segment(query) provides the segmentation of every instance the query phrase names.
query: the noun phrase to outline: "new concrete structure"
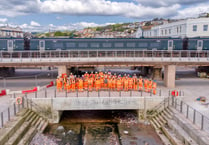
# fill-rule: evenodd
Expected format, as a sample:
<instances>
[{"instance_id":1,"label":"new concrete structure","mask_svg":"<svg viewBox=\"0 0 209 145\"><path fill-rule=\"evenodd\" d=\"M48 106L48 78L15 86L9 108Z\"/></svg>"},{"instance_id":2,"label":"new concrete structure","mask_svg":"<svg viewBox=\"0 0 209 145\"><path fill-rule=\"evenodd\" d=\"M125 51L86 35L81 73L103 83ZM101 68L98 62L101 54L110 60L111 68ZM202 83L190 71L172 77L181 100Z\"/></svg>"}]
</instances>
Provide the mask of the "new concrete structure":
<instances>
[{"instance_id":1,"label":"new concrete structure","mask_svg":"<svg viewBox=\"0 0 209 145\"><path fill-rule=\"evenodd\" d=\"M209 23L209 18L196 18L194 19L190 19L182 20L174 22L156 26L152 27L149 28L152 28L148 30L144 30L141 28L140 27L136 33L136 38L145 37L145 38L154 37L183 37L181 38L189 37L187 38L196 37L208 37L209 35L209 27L208 29Z\"/></svg>"}]
</instances>

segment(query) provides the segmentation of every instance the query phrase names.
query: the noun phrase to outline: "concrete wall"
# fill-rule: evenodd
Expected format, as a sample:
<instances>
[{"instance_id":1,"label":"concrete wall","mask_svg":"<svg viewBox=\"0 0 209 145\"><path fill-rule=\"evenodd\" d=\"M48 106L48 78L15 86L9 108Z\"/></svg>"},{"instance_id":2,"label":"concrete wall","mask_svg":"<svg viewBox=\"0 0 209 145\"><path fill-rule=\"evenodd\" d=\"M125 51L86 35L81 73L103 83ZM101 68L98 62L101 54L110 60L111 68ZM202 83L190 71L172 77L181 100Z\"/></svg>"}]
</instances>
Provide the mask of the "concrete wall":
<instances>
[{"instance_id":1,"label":"concrete wall","mask_svg":"<svg viewBox=\"0 0 209 145\"><path fill-rule=\"evenodd\" d=\"M130 110L143 110L146 104L146 109L151 109L157 105L164 100L164 97L156 96L152 96L154 97L146 97L145 101L143 97L80 97L60 98L33 98L32 100L38 107L32 108L36 111L49 118L50 123L58 123L60 119L62 112L62 111L67 110Z\"/></svg>"}]
</instances>

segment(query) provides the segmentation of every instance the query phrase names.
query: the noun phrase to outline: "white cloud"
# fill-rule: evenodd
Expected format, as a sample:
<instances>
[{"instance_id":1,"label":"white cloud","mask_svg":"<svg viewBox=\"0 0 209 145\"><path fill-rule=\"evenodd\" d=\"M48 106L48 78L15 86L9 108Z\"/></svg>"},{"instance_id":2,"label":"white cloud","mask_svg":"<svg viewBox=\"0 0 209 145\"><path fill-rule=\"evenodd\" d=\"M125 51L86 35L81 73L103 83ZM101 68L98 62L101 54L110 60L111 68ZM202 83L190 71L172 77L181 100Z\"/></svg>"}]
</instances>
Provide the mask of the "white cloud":
<instances>
[{"instance_id":1,"label":"white cloud","mask_svg":"<svg viewBox=\"0 0 209 145\"><path fill-rule=\"evenodd\" d=\"M207 4L202 4L186 8L179 11L178 10L178 14L172 18L178 19L179 18L197 17L200 13L209 12L209 3Z\"/></svg>"},{"instance_id":2,"label":"white cloud","mask_svg":"<svg viewBox=\"0 0 209 145\"><path fill-rule=\"evenodd\" d=\"M140 4L136 4L132 2L113 2L105 0L50 0L42 1L38 1L40 7L40 11L44 13L57 13L61 14L78 15L103 15L110 16L108 15L122 16L136 18L138 18L150 16L169 16L175 14L176 12L180 7L177 3L168 7L161 7L155 8L147 6L144 6Z\"/></svg>"},{"instance_id":3,"label":"white cloud","mask_svg":"<svg viewBox=\"0 0 209 145\"><path fill-rule=\"evenodd\" d=\"M8 21L8 19L6 18L0 18L0 23L4 23Z\"/></svg>"},{"instance_id":4,"label":"white cloud","mask_svg":"<svg viewBox=\"0 0 209 145\"><path fill-rule=\"evenodd\" d=\"M40 24L34 21L32 21L31 20L30 25L36 27L42 26Z\"/></svg>"}]
</instances>

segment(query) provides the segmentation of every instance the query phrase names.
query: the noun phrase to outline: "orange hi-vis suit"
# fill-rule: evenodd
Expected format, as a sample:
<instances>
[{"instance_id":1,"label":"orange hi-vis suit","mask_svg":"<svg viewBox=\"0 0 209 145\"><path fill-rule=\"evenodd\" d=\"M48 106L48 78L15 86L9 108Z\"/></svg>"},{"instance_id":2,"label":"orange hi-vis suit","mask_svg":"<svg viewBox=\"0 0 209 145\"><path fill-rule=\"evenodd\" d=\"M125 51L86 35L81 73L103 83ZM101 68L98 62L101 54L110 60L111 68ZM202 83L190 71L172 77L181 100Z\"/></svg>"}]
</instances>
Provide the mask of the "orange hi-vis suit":
<instances>
[{"instance_id":1,"label":"orange hi-vis suit","mask_svg":"<svg viewBox=\"0 0 209 145\"><path fill-rule=\"evenodd\" d=\"M58 78L56 81L57 89L58 91L62 91L62 83L60 79Z\"/></svg>"},{"instance_id":2,"label":"orange hi-vis suit","mask_svg":"<svg viewBox=\"0 0 209 145\"><path fill-rule=\"evenodd\" d=\"M71 88L72 92L74 92L76 88L76 84L75 79L72 79L71 82Z\"/></svg>"},{"instance_id":3,"label":"orange hi-vis suit","mask_svg":"<svg viewBox=\"0 0 209 145\"><path fill-rule=\"evenodd\" d=\"M138 85L140 92L143 88L143 79L139 78L141 79L138 79Z\"/></svg>"},{"instance_id":4,"label":"orange hi-vis suit","mask_svg":"<svg viewBox=\"0 0 209 145\"><path fill-rule=\"evenodd\" d=\"M121 91L122 89L122 81L123 80L119 79L117 81L117 91Z\"/></svg>"},{"instance_id":5,"label":"orange hi-vis suit","mask_svg":"<svg viewBox=\"0 0 209 145\"><path fill-rule=\"evenodd\" d=\"M135 76L133 79L133 88L136 92L137 90L137 78Z\"/></svg>"},{"instance_id":6,"label":"orange hi-vis suit","mask_svg":"<svg viewBox=\"0 0 209 145\"><path fill-rule=\"evenodd\" d=\"M85 76L83 84L84 86L84 90L87 90L88 88L88 78L86 77Z\"/></svg>"},{"instance_id":7,"label":"orange hi-vis suit","mask_svg":"<svg viewBox=\"0 0 209 145\"><path fill-rule=\"evenodd\" d=\"M108 81L108 89L112 89L112 78L109 78Z\"/></svg>"},{"instance_id":8,"label":"orange hi-vis suit","mask_svg":"<svg viewBox=\"0 0 209 145\"><path fill-rule=\"evenodd\" d=\"M67 93L68 92L70 92L71 88L71 81L69 79L66 84Z\"/></svg>"},{"instance_id":9,"label":"orange hi-vis suit","mask_svg":"<svg viewBox=\"0 0 209 145\"><path fill-rule=\"evenodd\" d=\"M89 78L88 81L88 91L92 91L93 85L93 78Z\"/></svg>"},{"instance_id":10,"label":"orange hi-vis suit","mask_svg":"<svg viewBox=\"0 0 209 145\"><path fill-rule=\"evenodd\" d=\"M148 81L148 92L151 92L152 90L152 81L150 81L152 80Z\"/></svg>"},{"instance_id":11,"label":"orange hi-vis suit","mask_svg":"<svg viewBox=\"0 0 209 145\"><path fill-rule=\"evenodd\" d=\"M148 82L145 78L144 83L144 88L145 92L148 92Z\"/></svg>"},{"instance_id":12,"label":"orange hi-vis suit","mask_svg":"<svg viewBox=\"0 0 209 145\"><path fill-rule=\"evenodd\" d=\"M80 79L78 81L78 89L81 93L83 90L83 81L84 80Z\"/></svg>"},{"instance_id":13,"label":"orange hi-vis suit","mask_svg":"<svg viewBox=\"0 0 209 145\"><path fill-rule=\"evenodd\" d=\"M95 81L95 87L96 91L99 91L100 87L100 81L101 80L97 79Z\"/></svg>"},{"instance_id":14,"label":"orange hi-vis suit","mask_svg":"<svg viewBox=\"0 0 209 145\"><path fill-rule=\"evenodd\" d=\"M123 79L124 85L124 87L123 87L125 91L128 91L128 79Z\"/></svg>"},{"instance_id":15,"label":"orange hi-vis suit","mask_svg":"<svg viewBox=\"0 0 209 145\"><path fill-rule=\"evenodd\" d=\"M133 88L133 79L132 78L128 78L128 90L132 90Z\"/></svg>"},{"instance_id":16,"label":"orange hi-vis suit","mask_svg":"<svg viewBox=\"0 0 209 145\"><path fill-rule=\"evenodd\" d=\"M108 86L108 80L107 75L104 80L104 86L103 86L106 90Z\"/></svg>"},{"instance_id":17,"label":"orange hi-vis suit","mask_svg":"<svg viewBox=\"0 0 209 145\"><path fill-rule=\"evenodd\" d=\"M152 86L153 90L153 94L156 95L156 91L157 83L155 82L153 82Z\"/></svg>"},{"instance_id":18,"label":"orange hi-vis suit","mask_svg":"<svg viewBox=\"0 0 209 145\"><path fill-rule=\"evenodd\" d=\"M115 90L116 86L116 79L114 77L112 80L112 90Z\"/></svg>"}]
</instances>

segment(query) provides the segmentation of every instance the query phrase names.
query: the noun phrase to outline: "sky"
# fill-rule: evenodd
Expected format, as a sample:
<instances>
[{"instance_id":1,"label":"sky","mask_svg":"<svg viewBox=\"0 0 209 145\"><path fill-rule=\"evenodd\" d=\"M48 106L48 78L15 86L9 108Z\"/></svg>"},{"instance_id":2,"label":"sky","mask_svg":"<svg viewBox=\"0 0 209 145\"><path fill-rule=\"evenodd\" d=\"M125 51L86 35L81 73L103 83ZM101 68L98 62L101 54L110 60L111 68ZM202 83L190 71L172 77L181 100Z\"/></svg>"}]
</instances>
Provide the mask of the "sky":
<instances>
[{"instance_id":1,"label":"sky","mask_svg":"<svg viewBox=\"0 0 209 145\"><path fill-rule=\"evenodd\" d=\"M69 30L78 30L87 27L103 26L105 25L117 23L138 22L146 20L150 20L157 17L160 18L168 18L173 19L180 18L197 17L200 13L209 12L209 0L0 0L0 26L8 25L13 27L20 26L24 31L33 32L42 32L53 31L62 30L60 31Z\"/></svg>"}]
</instances>

